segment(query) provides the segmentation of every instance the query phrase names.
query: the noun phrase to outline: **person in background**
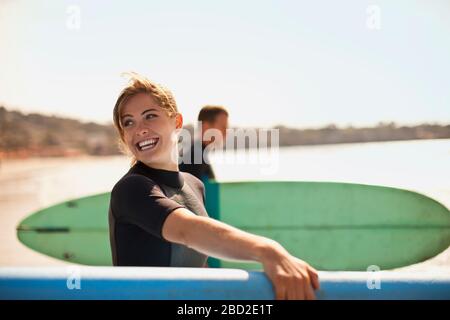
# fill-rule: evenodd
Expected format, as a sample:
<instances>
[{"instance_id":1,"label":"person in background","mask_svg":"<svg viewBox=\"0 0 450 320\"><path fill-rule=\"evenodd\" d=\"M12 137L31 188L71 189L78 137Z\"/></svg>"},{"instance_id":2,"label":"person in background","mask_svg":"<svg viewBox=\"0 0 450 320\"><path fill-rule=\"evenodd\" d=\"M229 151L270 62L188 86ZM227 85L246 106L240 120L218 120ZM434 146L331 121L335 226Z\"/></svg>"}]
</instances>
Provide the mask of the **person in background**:
<instances>
[{"instance_id":1,"label":"person in background","mask_svg":"<svg viewBox=\"0 0 450 320\"><path fill-rule=\"evenodd\" d=\"M223 106L211 105L206 105L200 110L198 117L198 125L200 130L200 136L195 138L190 147L183 156L183 159L188 159L188 161L180 163L179 170L183 172L188 172L204 182L206 179L213 180L215 179L214 172L208 160L208 156L204 149L213 142L218 146L221 146L225 140L226 136L226 131L228 127L228 112ZM215 135L214 139L209 138L207 132L212 129L217 130L221 137ZM220 141L214 141L215 137L219 137Z\"/></svg>"}]
</instances>

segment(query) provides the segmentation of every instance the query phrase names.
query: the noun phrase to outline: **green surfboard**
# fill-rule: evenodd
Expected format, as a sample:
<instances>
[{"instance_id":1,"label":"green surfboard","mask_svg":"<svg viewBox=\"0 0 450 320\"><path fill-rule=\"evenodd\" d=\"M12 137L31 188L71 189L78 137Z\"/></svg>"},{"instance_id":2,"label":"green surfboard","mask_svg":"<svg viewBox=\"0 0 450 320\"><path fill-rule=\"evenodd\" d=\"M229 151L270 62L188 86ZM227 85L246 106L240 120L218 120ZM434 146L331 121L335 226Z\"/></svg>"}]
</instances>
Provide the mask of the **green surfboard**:
<instances>
[{"instance_id":1,"label":"green surfboard","mask_svg":"<svg viewBox=\"0 0 450 320\"><path fill-rule=\"evenodd\" d=\"M382 270L405 266L427 260L450 246L450 211L437 201L415 192L388 187L332 182L240 182L236 183L207 183L207 209L210 216L252 233L262 235L278 241L292 254L306 261L320 270L337 270L362 271L375 264ZM60 203L36 212L21 222L17 229L19 241L37 251L56 258L87 265L112 265L108 228L108 210L110 194L106 193ZM224 261L209 259L210 265L216 267L260 269L260 264Z\"/></svg>"}]
</instances>

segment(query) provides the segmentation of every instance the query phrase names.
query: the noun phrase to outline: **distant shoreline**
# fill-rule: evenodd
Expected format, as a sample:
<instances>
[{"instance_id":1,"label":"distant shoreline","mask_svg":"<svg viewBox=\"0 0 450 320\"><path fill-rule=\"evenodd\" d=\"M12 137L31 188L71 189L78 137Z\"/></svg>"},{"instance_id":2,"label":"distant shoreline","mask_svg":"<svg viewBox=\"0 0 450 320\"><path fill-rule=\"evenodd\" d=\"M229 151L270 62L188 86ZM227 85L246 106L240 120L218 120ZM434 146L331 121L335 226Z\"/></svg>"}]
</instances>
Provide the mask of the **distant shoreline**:
<instances>
[{"instance_id":1,"label":"distant shoreline","mask_svg":"<svg viewBox=\"0 0 450 320\"><path fill-rule=\"evenodd\" d=\"M87 123L76 120L38 114L24 114L18 111L11 111L0 105L0 159L10 158L21 159L33 157L74 157L83 155L100 156L120 155L117 132L113 125L104 125L91 122ZM295 146L326 145L350 143L382 142L450 138L450 125L432 124L426 123L414 126L405 126L390 122L380 122L376 127L362 127L358 128L350 126L342 128L332 124L317 129L299 128L292 128L281 125L270 128L229 128L240 130L244 137L244 145L239 147L250 147L246 137L255 136L255 130L257 139L261 138L261 131L270 132L271 139L274 129L278 137L276 141L280 147ZM192 138L195 134L193 125L189 124L183 127L190 132Z\"/></svg>"},{"instance_id":2,"label":"distant shoreline","mask_svg":"<svg viewBox=\"0 0 450 320\"><path fill-rule=\"evenodd\" d=\"M95 158L118 156L122 156L126 157L126 155L119 153L105 154L99 155L91 154L75 149L51 148L40 148L39 150L35 149L23 149L11 151L4 151L0 150L0 160L21 160L37 158L78 158L90 157ZM291 145L280 145L280 148L285 148L305 146L305 147L312 146L330 146L334 145L357 144L373 143L414 141L437 140L450 139L450 138L423 138L419 139L405 139L389 140L367 141L344 142L328 143L305 144Z\"/></svg>"}]
</instances>

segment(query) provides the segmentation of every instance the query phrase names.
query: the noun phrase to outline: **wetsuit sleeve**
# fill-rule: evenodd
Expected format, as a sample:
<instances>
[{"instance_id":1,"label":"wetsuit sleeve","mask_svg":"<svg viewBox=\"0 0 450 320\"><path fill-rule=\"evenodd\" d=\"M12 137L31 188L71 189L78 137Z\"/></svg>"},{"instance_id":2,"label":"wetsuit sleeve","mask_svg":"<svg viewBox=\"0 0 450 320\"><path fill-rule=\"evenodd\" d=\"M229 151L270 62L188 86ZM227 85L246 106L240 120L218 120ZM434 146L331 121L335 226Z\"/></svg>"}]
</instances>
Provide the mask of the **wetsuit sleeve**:
<instances>
[{"instance_id":1,"label":"wetsuit sleeve","mask_svg":"<svg viewBox=\"0 0 450 320\"><path fill-rule=\"evenodd\" d=\"M166 197L159 186L150 179L140 175L131 175L118 182L112 190L111 201L114 217L119 221L136 225L149 233L162 239L162 227L168 215L178 208L185 207Z\"/></svg>"}]
</instances>

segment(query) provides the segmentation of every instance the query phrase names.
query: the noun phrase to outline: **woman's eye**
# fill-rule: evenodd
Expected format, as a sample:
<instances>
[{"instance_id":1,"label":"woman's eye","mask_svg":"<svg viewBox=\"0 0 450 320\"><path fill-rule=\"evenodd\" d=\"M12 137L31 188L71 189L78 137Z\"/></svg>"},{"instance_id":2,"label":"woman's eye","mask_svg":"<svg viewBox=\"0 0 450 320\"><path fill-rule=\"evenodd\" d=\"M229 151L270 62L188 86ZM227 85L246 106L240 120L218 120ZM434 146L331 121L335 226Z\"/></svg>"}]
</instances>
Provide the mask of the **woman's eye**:
<instances>
[{"instance_id":1,"label":"woman's eye","mask_svg":"<svg viewBox=\"0 0 450 320\"><path fill-rule=\"evenodd\" d=\"M125 120L123 124L124 127L127 127L133 123L132 120Z\"/></svg>"},{"instance_id":2,"label":"woman's eye","mask_svg":"<svg viewBox=\"0 0 450 320\"><path fill-rule=\"evenodd\" d=\"M158 116L155 115L155 114L147 114L145 118L147 119L151 119Z\"/></svg>"}]
</instances>

